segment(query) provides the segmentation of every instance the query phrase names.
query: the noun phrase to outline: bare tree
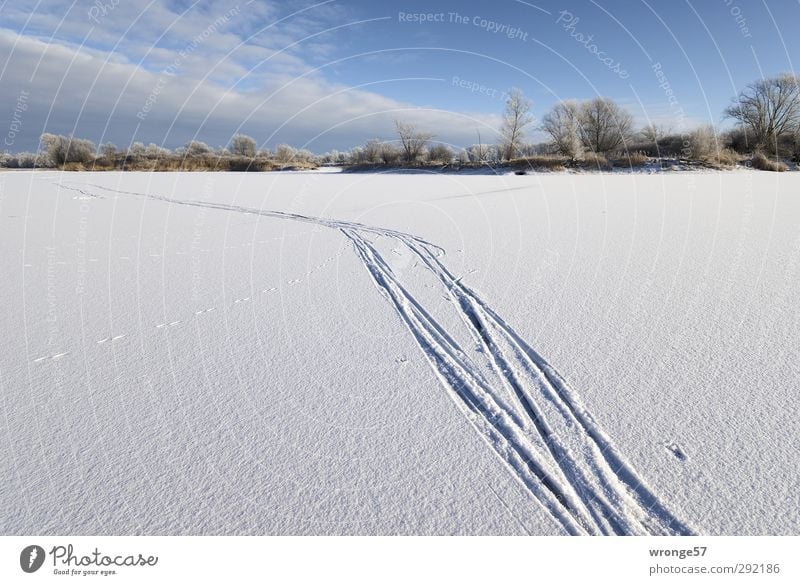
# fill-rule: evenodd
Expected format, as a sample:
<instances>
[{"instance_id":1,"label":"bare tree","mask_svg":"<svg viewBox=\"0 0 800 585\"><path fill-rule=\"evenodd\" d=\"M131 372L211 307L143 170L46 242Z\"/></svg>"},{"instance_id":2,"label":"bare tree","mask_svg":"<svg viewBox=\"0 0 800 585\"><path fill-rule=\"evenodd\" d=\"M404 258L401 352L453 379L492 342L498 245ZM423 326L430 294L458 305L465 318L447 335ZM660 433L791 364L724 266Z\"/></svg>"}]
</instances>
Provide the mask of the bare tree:
<instances>
[{"instance_id":1,"label":"bare tree","mask_svg":"<svg viewBox=\"0 0 800 585\"><path fill-rule=\"evenodd\" d=\"M524 138L524 130L526 126L533 122L533 117L529 114L531 102L525 98L521 90L513 87L509 92L505 107L502 124L500 129L501 139L501 150L503 158L507 160L513 159Z\"/></svg>"},{"instance_id":2,"label":"bare tree","mask_svg":"<svg viewBox=\"0 0 800 585\"><path fill-rule=\"evenodd\" d=\"M400 139L404 158L406 162L412 163L418 160L424 152L427 144L433 138L432 134L418 131L413 124L405 123L395 120L395 127Z\"/></svg>"},{"instance_id":3,"label":"bare tree","mask_svg":"<svg viewBox=\"0 0 800 585\"><path fill-rule=\"evenodd\" d=\"M232 139L230 145L230 150L233 154L244 157L252 158L256 156L257 147L256 142L252 137L241 133L235 135Z\"/></svg>"},{"instance_id":4,"label":"bare tree","mask_svg":"<svg viewBox=\"0 0 800 585\"><path fill-rule=\"evenodd\" d=\"M477 132L478 143L469 148L471 155L475 162L484 162L487 157L487 150L485 146L482 141L480 131L479 129Z\"/></svg>"},{"instance_id":5,"label":"bare tree","mask_svg":"<svg viewBox=\"0 0 800 585\"><path fill-rule=\"evenodd\" d=\"M596 153L605 153L621 148L630 137L633 125L633 116L609 98L598 97L592 100L583 103L581 109L581 119L582 137L584 146Z\"/></svg>"},{"instance_id":6,"label":"bare tree","mask_svg":"<svg viewBox=\"0 0 800 585\"><path fill-rule=\"evenodd\" d=\"M581 109L579 103L572 101L557 103L542 119L541 129L549 135L552 148L559 154L575 159L579 157L582 151L581 130Z\"/></svg>"},{"instance_id":7,"label":"bare tree","mask_svg":"<svg viewBox=\"0 0 800 585\"><path fill-rule=\"evenodd\" d=\"M778 139L785 135L790 135L800 128L800 77L792 74L782 74L776 77L757 81L748 85L725 111L725 115L736 120L749 131L756 147L776 149Z\"/></svg>"}]
</instances>

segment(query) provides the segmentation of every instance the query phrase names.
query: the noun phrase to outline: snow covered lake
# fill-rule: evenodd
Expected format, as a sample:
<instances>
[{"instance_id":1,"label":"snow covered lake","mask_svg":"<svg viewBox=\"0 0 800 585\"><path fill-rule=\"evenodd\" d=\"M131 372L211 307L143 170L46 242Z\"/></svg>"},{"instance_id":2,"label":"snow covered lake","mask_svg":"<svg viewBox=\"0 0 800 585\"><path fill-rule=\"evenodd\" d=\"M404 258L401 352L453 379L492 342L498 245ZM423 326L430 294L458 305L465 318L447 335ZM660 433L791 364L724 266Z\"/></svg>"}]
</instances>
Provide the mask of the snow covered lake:
<instances>
[{"instance_id":1,"label":"snow covered lake","mask_svg":"<svg viewBox=\"0 0 800 585\"><path fill-rule=\"evenodd\" d=\"M468 176L458 175L0 172L0 433L0 533L9 534L796 534L800 526L800 175L737 171L717 173Z\"/></svg>"}]
</instances>

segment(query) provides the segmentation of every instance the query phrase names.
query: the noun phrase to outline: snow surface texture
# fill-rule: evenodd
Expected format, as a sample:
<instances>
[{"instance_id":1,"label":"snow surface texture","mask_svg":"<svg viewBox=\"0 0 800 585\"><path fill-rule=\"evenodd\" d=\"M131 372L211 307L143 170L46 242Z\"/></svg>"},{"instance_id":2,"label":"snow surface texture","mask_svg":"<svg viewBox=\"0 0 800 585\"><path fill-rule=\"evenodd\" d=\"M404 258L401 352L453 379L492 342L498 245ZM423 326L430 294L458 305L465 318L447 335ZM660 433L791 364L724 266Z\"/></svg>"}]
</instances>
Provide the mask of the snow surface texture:
<instances>
[{"instance_id":1,"label":"snow surface texture","mask_svg":"<svg viewBox=\"0 0 800 585\"><path fill-rule=\"evenodd\" d=\"M286 174L0 173L0 230L3 304L0 373L3 482L0 486L0 533L198 534L463 533L491 534L797 534L799 523L798 320L800 257L800 181L792 175L742 172L670 175L472 176Z\"/></svg>"}]
</instances>

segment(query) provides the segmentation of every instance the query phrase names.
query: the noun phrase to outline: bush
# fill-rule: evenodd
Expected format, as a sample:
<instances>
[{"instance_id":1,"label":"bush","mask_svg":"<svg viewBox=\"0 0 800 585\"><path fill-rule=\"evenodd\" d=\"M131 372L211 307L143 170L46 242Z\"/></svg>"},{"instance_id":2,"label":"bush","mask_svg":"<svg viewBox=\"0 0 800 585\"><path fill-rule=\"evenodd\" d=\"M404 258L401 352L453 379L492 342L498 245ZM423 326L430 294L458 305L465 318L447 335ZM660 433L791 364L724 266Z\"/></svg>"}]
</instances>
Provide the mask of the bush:
<instances>
[{"instance_id":1,"label":"bush","mask_svg":"<svg viewBox=\"0 0 800 585\"><path fill-rule=\"evenodd\" d=\"M753 146L746 130L742 128L736 128L727 132L722 136L722 140L726 147L731 149L738 153L747 153L751 151Z\"/></svg>"},{"instance_id":2,"label":"bush","mask_svg":"<svg viewBox=\"0 0 800 585\"><path fill-rule=\"evenodd\" d=\"M256 142L252 137L242 134L237 134L232 139L230 145L230 151L234 154L242 157L253 158L256 156L257 147Z\"/></svg>"},{"instance_id":3,"label":"bush","mask_svg":"<svg viewBox=\"0 0 800 585\"><path fill-rule=\"evenodd\" d=\"M583 155L583 164L585 166L599 170L610 170L611 166L605 156L601 154L593 152L585 152Z\"/></svg>"},{"instance_id":4,"label":"bush","mask_svg":"<svg viewBox=\"0 0 800 585\"><path fill-rule=\"evenodd\" d=\"M427 157L428 161L448 164L451 163L454 157L453 151L445 144L435 144L430 146L428 150Z\"/></svg>"},{"instance_id":5,"label":"bush","mask_svg":"<svg viewBox=\"0 0 800 585\"><path fill-rule=\"evenodd\" d=\"M380 157L383 163L387 165L395 165L399 163L402 156L401 150L390 144L382 144L380 151Z\"/></svg>"},{"instance_id":6,"label":"bush","mask_svg":"<svg viewBox=\"0 0 800 585\"><path fill-rule=\"evenodd\" d=\"M200 141L192 140L187 144L185 148L185 152L186 156L202 156L213 153L211 147L205 143ZM142 152L146 151L142 144Z\"/></svg>"},{"instance_id":7,"label":"bush","mask_svg":"<svg viewBox=\"0 0 800 585\"><path fill-rule=\"evenodd\" d=\"M268 160L246 157L233 157L228 160L228 170L232 171L251 172L259 172L268 170L272 170L273 166Z\"/></svg>"},{"instance_id":8,"label":"bush","mask_svg":"<svg viewBox=\"0 0 800 585\"><path fill-rule=\"evenodd\" d=\"M630 152L624 153L613 160L613 166L620 167L640 167L646 165L650 160L648 156L644 152L638 151Z\"/></svg>"},{"instance_id":9,"label":"bush","mask_svg":"<svg viewBox=\"0 0 800 585\"><path fill-rule=\"evenodd\" d=\"M762 152L756 152L753 157L752 164L753 168L761 170L777 172L783 172L789 170L786 164L780 161L768 159Z\"/></svg>"},{"instance_id":10,"label":"bush","mask_svg":"<svg viewBox=\"0 0 800 585\"><path fill-rule=\"evenodd\" d=\"M537 170L559 171L564 169L569 157L557 155L536 155L518 159L513 162L514 168L527 168Z\"/></svg>"},{"instance_id":11,"label":"bush","mask_svg":"<svg viewBox=\"0 0 800 585\"><path fill-rule=\"evenodd\" d=\"M297 151L292 147L288 145L284 144L280 144L276 147L275 156L276 160L280 163L285 164L294 161L297 154Z\"/></svg>"},{"instance_id":12,"label":"bush","mask_svg":"<svg viewBox=\"0 0 800 585\"><path fill-rule=\"evenodd\" d=\"M730 148L724 148L709 157L709 161L720 166L735 166L741 162L742 156L734 150Z\"/></svg>"},{"instance_id":13,"label":"bush","mask_svg":"<svg viewBox=\"0 0 800 585\"><path fill-rule=\"evenodd\" d=\"M94 160L96 150L95 146L91 141L46 133L41 136L41 141L46 151L51 164L55 166L62 166L68 163L73 163L88 164Z\"/></svg>"},{"instance_id":14,"label":"bush","mask_svg":"<svg viewBox=\"0 0 800 585\"><path fill-rule=\"evenodd\" d=\"M717 139L714 131L711 126L704 126L693 131L689 136L689 147L690 151L686 157L693 160L704 160L709 158L718 151Z\"/></svg>"}]
</instances>

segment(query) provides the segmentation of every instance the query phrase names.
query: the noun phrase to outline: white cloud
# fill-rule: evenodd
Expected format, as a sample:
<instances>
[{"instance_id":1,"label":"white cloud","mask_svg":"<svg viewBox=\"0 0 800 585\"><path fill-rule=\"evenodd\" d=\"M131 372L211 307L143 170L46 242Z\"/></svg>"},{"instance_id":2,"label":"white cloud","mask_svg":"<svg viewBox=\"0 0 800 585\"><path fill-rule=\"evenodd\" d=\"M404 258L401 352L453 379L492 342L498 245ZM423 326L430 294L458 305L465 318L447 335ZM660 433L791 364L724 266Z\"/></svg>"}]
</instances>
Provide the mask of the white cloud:
<instances>
[{"instance_id":1,"label":"white cloud","mask_svg":"<svg viewBox=\"0 0 800 585\"><path fill-rule=\"evenodd\" d=\"M59 26L59 36L68 29L75 35L88 34L92 41L91 48L69 39L49 42L46 34L22 35L0 28L0 54L10 55L0 85L0 99L8 119L20 90L31 93L15 149L34 148L41 132L73 133L93 140L127 145L132 139L175 146L196 136L214 145L224 145L235 131L242 130L271 145L284 141L317 151L350 147L372 137L392 138L394 117L409 120L436 134L439 140L455 144L473 143L476 128L486 137L498 122L496 116L462 114L421 108L380 95L379 82L366 89L351 89L327 81L297 51L281 51L273 36L255 39L235 49L243 40L232 23L237 14L218 25L194 47L192 41L232 5L220 2L176 21L169 35L153 46L169 20L138 36L121 37L125 28L137 17L136 31L156 23L152 19L175 17L160 5L144 13L128 14L132 8L122 2L106 19L104 30L68 19L59 25L46 15L37 15L28 30L34 31ZM282 29L283 41L301 38L306 27L321 29L318 14ZM112 54L96 45L112 43L115 34L125 49ZM327 53L327 41L322 38L311 53L317 56ZM177 61L176 76L162 73ZM415 81L410 83L444 83L435 81Z\"/></svg>"}]
</instances>

